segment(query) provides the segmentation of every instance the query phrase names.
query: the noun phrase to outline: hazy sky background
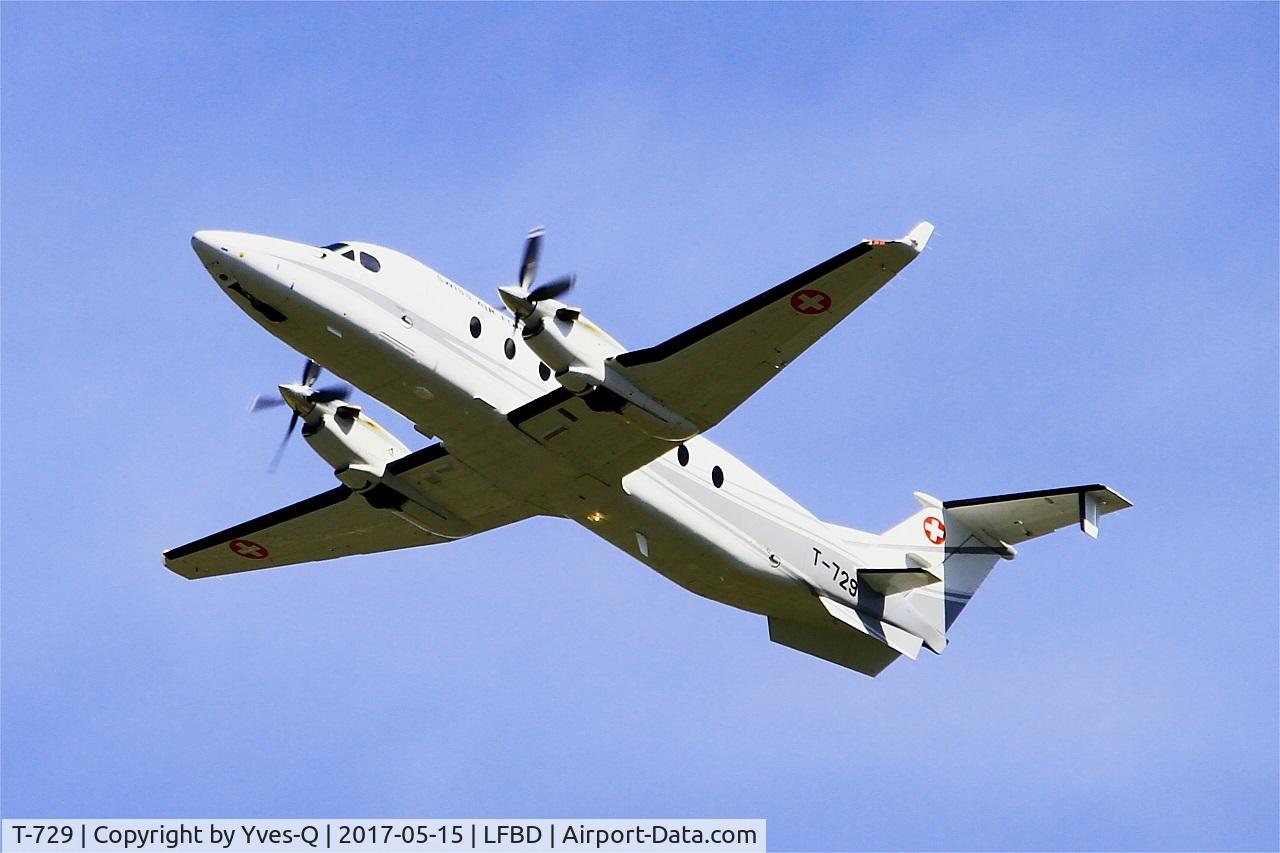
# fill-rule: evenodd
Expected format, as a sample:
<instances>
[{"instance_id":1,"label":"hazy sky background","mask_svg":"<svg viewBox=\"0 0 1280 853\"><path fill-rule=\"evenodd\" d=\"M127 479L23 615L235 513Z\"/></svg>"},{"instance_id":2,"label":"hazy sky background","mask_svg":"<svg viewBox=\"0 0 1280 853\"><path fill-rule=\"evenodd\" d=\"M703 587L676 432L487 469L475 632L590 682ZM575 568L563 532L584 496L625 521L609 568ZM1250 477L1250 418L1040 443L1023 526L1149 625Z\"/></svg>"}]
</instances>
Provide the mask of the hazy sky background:
<instances>
[{"instance_id":1,"label":"hazy sky background","mask_svg":"<svg viewBox=\"0 0 1280 853\"><path fill-rule=\"evenodd\" d=\"M1277 343L1277 5L894 5L5 5L3 28L3 812L5 817L767 817L771 849L1276 849L1278 832ZM544 273L578 272L577 302L626 344L647 346L871 236L894 238L928 217L939 231L920 260L710 435L826 519L878 531L913 512L912 489L950 498L1103 481L1137 504L1104 522L1098 543L1071 531L1031 543L997 571L956 625L946 654L899 662L873 680L768 642L765 620L696 598L566 521L538 519L453 545L191 583L163 569L160 551L334 485L327 467L299 440L274 477L264 471L287 419L245 414L247 399L299 374L301 360L220 295L188 246L197 228L241 229L318 243L361 238L408 252L490 300L514 275L527 228L547 225ZM414 448L426 443L392 414L385 419Z\"/></svg>"}]
</instances>

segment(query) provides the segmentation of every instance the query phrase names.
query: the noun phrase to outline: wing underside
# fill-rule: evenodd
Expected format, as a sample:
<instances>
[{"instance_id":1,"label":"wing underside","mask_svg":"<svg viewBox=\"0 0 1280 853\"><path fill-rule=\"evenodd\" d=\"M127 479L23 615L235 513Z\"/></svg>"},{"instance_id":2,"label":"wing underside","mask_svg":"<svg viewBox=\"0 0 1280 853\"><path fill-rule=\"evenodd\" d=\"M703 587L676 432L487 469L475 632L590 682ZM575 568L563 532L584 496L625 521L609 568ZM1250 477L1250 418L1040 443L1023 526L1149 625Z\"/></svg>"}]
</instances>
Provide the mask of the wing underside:
<instances>
[{"instance_id":1,"label":"wing underside","mask_svg":"<svg viewBox=\"0 0 1280 853\"><path fill-rule=\"evenodd\" d=\"M933 228L925 222L899 241L865 241L772 288L651 348L622 353L607 363L608 370L705 431L716 424L891 279L921 252ZM508 413L510 422L534 440L560 455L567 465L610 483L672 449L673 443L649 435L623 418L617 405L622 399L604 387L578 397L560 387Z\"/></svg>"},{"instance_id":2,"label":"wing underside","mask_svg":"<svg viewBox=\"0 0 1280 853\"><path fill-rule=\"evenodd\" d=\"M772 288L656 346L619 355L615 360L628 380L705 430L715 425L831 329L870 298L919 254L932 232L932 226L924 222L905 237L897 241L867 240Z\"/></svg>"},{"instance_id":3,"label":"wing underside","mask_svg":"<svg viewBox=\"0 0 1280 853\"><path fill-rule=\"evenodd\" d=\"M1128 500L1103 484L1077 486L968 499L945 501L944 506L948 518L958 520L967 528L996 542L1014 544L1050 533L1065 526L1077 524L1089 535L1096 537L1099 517L1133 506Z\"/></svg>"},{"instance_id":4,"label":"wing underside","mask_svg":"<svg viewBox=\"0 0 1280 853\"><path fill-rule=\"evenodd\" d=\"M441 445L434 445L389 464L387 471L412 489L416 499L425 502L428 514L447 516L463 526L455 535L441 535L422 528L391 507L403 507L403 500L388 500L385 490L356 493L343 485L165 552L165 565L177 574L193 579L447 542L522 519L535 513L531 507L515 501L451 457Z\"/></svg>"},{"instance_id":5,"label":"wing underside","mask_svg":"<svg viewBox=\"0 0 1280 853\"><path fill-rule=\"evenodd\" d=\"M794 621L770 617L768 621L770 639L774 642L870 676L876 676L900 656L899 652L873 636L841 624L824 625L808 621Z\"/></svg>"}]
</instances>

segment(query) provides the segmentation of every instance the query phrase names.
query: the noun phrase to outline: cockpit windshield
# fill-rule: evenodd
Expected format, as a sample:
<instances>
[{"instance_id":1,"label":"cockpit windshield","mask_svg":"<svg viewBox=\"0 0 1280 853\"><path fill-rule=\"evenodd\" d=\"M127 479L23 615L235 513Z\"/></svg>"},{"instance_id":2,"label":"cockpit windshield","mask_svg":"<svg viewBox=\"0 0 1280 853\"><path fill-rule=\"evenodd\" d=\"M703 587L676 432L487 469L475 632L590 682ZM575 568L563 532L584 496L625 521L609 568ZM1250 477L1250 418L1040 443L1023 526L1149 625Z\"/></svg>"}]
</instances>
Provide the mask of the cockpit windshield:
<instances>
[{"instance_id":1,"label":"cockpit windshield","mask_svg":"<svg viewBox=\"0 0 1280 853\"><path fill-rule=\"evenodd\" d=\"M342 257L353 261L357 261L357 252L346 243L340 242L323 246L322 249L334 252L340 252ZM362 251L358 252L359 263L371 272L377 273L381 270L381 265L377 258L367 252ZM345 249L348 251L340 251Z\"/></svg>"}]
</instances>

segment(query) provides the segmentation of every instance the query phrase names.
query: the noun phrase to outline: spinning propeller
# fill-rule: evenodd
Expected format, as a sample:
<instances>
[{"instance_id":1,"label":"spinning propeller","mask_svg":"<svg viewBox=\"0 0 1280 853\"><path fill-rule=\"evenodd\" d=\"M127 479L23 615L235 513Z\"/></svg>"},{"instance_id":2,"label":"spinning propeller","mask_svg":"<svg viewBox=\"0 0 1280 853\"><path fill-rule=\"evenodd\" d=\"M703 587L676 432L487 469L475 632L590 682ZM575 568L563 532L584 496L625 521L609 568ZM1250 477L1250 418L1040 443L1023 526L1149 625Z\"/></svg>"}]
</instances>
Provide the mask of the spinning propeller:
<instances>
[{"instance_id":1,"label":"spinning propeller","mask_svg":"<svg viewBox=\"0 0 1280 853\"><path fill-rule=\"evenodd\" d=\"M317 388L315 384L321 373L322 367L309 358L305 364L301 384L283 384L279 385L280 399L259 395L255 396L248 407L251 412L255 412L287 405L293 410L286 433L267 470L274 472L299 419L309 413L316 403L330 402L343 399L351 393L351 386L341 383Z\"/></svg>"},{"instance_id":2,"label":"spinning propeller","mask_svg":"<svg viewBox=\"0 0 1280 853\"><path fill-rule=\"evenodd\" d=\"M534 312L539 301L556 299L571 289L575 281L575 276L567 275L556 278L535 287L532 286L536 276L544 230L539 227L531 230L527 238L518 278L518 284L500 287L499 293L503 301L516 316L516 326L523 320L527 320Z\"/></svg>"}]
</instances>

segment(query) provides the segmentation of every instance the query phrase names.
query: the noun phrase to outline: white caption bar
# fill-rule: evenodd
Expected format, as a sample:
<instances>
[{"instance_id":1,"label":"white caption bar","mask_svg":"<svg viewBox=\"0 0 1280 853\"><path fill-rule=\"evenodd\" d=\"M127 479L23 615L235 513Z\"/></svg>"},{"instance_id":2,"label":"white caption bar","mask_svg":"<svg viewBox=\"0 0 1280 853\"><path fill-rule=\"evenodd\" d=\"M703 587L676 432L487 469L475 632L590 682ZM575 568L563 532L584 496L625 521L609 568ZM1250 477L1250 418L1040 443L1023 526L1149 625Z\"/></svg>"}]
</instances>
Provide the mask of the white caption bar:
<instances>
[{"instance_id":1,"label":"white caption bar","mask_svg":"<svg viewBox=\"0 0 1280 853\"><path fill-rule=\"evenodd\" d=\"M765 820L709 820L651 819L595 820L320 819L275 820L191 819L120 820L4 819L0 848L9 853L70 853L74 851L222 851L226 853L248 853L252 851L316 851L445 853L449 851L522 851L540 853L547 851L719 851L723 853L765 853Z\"/></svg>"}]
</instances>

